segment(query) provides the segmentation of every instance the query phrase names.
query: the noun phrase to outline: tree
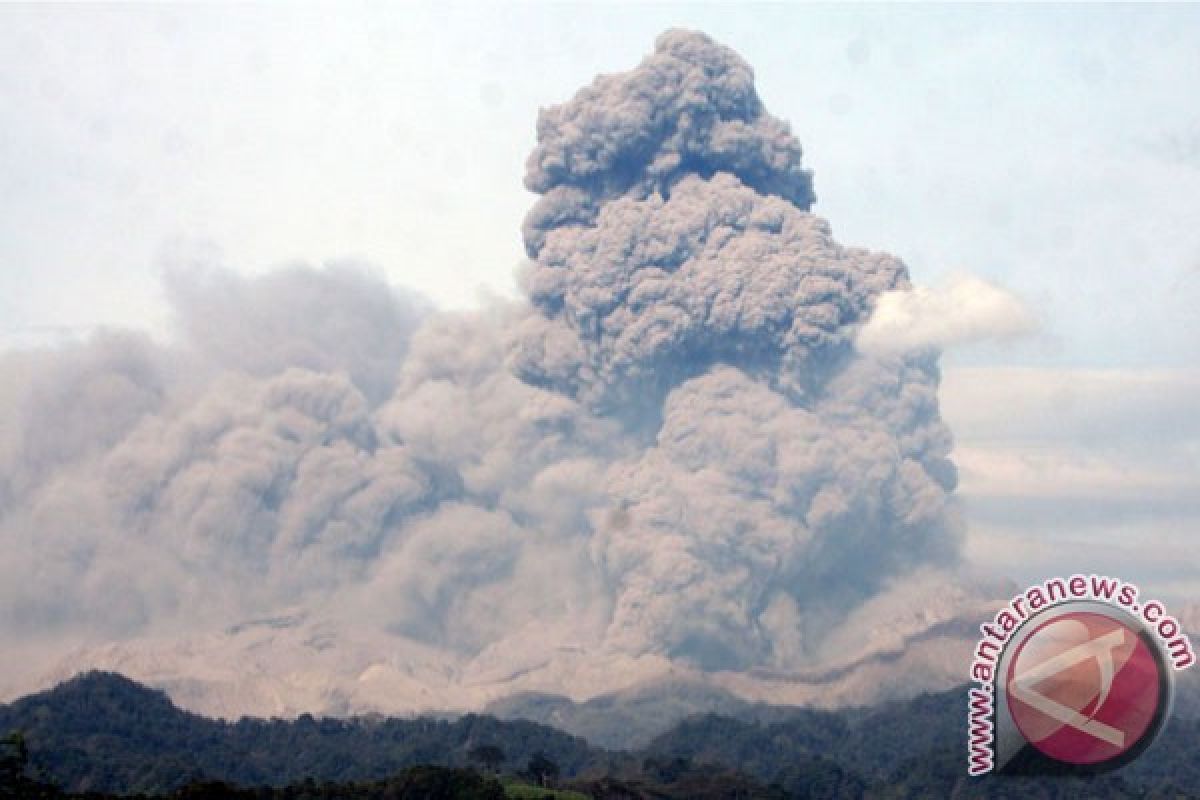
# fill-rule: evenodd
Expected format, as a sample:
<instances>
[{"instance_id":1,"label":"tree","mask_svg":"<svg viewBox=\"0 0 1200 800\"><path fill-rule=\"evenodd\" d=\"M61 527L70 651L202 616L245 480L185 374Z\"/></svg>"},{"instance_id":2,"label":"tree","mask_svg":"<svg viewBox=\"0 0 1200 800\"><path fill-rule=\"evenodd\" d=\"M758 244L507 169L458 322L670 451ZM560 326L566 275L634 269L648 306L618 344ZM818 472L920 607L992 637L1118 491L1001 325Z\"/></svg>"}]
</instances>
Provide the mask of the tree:
<instances>
[{"instance_id":1,"label":"tree","mask_svg":"<svg viewBox=\"0 0 1200 800\"><path fill-rule=\"evenodd\" d=\"M22 791L26 784L25 774L29 758L28 749L23 735L20 731L15 731L0 741L0 797L17 797L22 796Z\"/></svg>"},{"instance_id":2,"label":"tree","mask_svg":"<svg viewBox=\"0 0 1200 800\"><path fill-rule=\"evenodd\" d=\"M559 775L559 768L557 764L546 756L543 752L538 751L531 758L527 766L527 772L540 786L545 787L551 782L557 779Z\"/></svg>"},{"instance_id":3,"label":"tree","mask_svg":"<svg viewBox=\"0 0 1200 800\"><path fill-rule=\"evenodd\" d=\"M482 744L474 747L468 752L468 758L472 761L481 764L489 771L495 773L505 760L506 755L502 749L496 745L486 744Z\"/></svg>"}]
</instances>

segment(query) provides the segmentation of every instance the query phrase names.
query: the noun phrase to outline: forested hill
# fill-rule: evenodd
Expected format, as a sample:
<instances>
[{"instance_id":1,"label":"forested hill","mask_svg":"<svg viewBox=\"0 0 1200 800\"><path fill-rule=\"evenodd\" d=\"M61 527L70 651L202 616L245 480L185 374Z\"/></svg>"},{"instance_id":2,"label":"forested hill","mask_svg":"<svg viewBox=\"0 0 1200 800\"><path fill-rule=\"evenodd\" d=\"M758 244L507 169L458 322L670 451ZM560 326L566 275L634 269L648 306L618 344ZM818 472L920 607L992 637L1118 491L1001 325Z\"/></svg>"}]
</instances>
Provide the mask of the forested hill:
<instances>
[{"instance_id":1,"label":"forested hill","mask_svg":"<svg viewBox=\"0 0 1200 800\"><path fill-rule=\"evenodd\" d=\"M712 715L690 717L637 753L611 753L546 726L523 721L501 721L486 715L466 715L452 720L432 718L392 719L377 718L215 721L180 710L165 695L113 674L87 673L49 690L0 707L0 733L23 732L33 778L74 791L164 793L200 779L221 780L243 786L282 786L310 780L344 783L385 779L416 765L463 767L509 775L525 771L538 757L552 764L558 781L595 798L742 797L1065 797L1200 797L1200 724L1174 719L1163 737L1142 758L1120 772L1086 781L966 779L963 761L964 694L960 689L872 709L831 712L786 710L772 723Z\"/></svg>"},{"instance_id":2,"label":"forested hill","mask_svg":"<svg viewBox=\"0 0 1200 800\"><path fill-rule=\"evenodd\" d=\"M294 720L243 719L232 723L209 719L177 709L166 695L112 673L91 672L76 677L48 691L22 698L0 709L0 733L22 731L35 774L71 791L148 792L170 790L197 778L219 779L245 786L290 784L309 779L343 782L382 779L415 764L461 766L470 763L470 752L479 745L498 745L505 756L498 768L522 769L536 752L544 753L565 774L575 774L587 767L606 769L605 754L583 740L534 723L468 715L451 720L422 717L411 719L362 717L345 720L302 716Z\"/></svg>"},{"instance_id":3,"label":"forested hill","mask_svg":"<svg viewBox=\"0 0 1200 800\"><path fill-rule=\"evenodd\" d=\"M807 785L818 786L835 782L843 788L858 780L869 797L1043 797L1152 797L1157 798L1200 797L1200 723L1190 719L1172 719L1158 741L1137 760L1119 771L1086 779L1003 778L969 779L965 773L965 687L867 709L840 711L791 710L781 719L768 724L713 715L692 716L652 742L643 755L659 759L669 756L694 763L717 762L731 765L767 784L795 785L799 775L807 775Z\"/></svg>"}]
</instances>

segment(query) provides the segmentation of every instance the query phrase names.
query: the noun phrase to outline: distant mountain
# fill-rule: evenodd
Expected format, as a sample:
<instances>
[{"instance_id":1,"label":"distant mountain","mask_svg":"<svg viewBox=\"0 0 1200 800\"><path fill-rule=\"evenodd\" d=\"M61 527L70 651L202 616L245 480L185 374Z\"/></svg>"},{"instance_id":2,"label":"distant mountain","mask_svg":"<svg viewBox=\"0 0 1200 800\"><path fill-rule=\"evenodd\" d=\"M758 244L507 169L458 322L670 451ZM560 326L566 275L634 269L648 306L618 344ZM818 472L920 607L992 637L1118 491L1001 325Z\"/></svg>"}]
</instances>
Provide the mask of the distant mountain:
<instances>
[{"instance_id":1,"label":"distant mountain","mask_svg":"<svg viewBox=\"0 0 1200 800\"><path fill-rule=\"evenodd\" d=\"M728 691L699 681L684 679L664 679L649 682L625 690L601 695L580 703L559 695L533 692L518 693L489 704L484 711L503 719L527 719L581 736L593 744L612 749L639 749L681 720L697 714L709 713L741 718L752 716L757 706Z\"/></svg>"},{"instance_id":2,"label":"distant mountain","mask_svg":"<svg viewBox=\"0 0 1200 800\"><path fill-rule=\"evenodd\" d=\"M686 729L686 719L703 715L719 715L743 722L769 724L789 720L793 725L807 719L814 725L826 724L830 720L847 720L859 717L875 719L887 709L898 709L894 714L901 716L938 698L949 698L949 708L941 710L946 719L957 722L961 716L962 689L955 689L912 698L904 697L866 707L875 708L874 712L852 707L833 713L803 707L750 702L723 688L686 675L648 681L626 689L600 695L579 703L560 695L535 692L517 693L489 704L484 711L502 719L527 719L579 736L598 746L611 749L643 749L669 731ZM1193 670L1178 675L1174 714L1178 720L1200 719L1200 690ZM897 729L905 727L897 721L877 719L877 724Z\"/></svg>"}]
</instances>

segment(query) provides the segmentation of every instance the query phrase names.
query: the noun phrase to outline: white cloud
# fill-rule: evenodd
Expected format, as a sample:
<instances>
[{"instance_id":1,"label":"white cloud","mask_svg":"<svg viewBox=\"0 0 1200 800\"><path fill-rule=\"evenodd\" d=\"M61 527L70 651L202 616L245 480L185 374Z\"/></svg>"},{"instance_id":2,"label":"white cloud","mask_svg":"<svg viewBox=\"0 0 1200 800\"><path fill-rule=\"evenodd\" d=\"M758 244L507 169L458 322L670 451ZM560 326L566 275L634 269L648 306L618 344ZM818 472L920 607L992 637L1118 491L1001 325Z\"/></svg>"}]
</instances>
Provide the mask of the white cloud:
<instances>
[{"instance_id":1,"label":"white cloud","mask_svg":"<svg viewBox=\"0 0 1200 800\"><path fill-rule=\"evenodd\" d=\"M886 292L881 296L871 317L859 332L856 344L861 352L879 354L896 353L932 347L943 348L980 341L1011 338L1032 332L1037 327L1033 315L1021 300L1005 289L973 276L959 274L938 287L921 287Z\"/></svg>"}]
</instances>

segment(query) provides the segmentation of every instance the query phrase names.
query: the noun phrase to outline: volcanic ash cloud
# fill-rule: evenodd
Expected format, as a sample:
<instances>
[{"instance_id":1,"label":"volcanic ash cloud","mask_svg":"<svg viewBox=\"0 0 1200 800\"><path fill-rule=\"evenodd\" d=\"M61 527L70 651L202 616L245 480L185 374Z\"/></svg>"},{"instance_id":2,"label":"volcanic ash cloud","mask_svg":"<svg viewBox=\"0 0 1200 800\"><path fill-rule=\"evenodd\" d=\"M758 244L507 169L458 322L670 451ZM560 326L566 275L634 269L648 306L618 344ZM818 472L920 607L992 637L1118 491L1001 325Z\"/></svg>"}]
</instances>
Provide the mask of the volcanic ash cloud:
<instances>
[{"instance_id":1,"label":"volcanic ash cloud","mask_svg":"<svg viewBox=\"0 0 1200 800\"><path fill-rule=\"evenodd\" d=\"M813 200L811 175L801 167L801 148L785 124L766 113L754 90L751 70L737 55L699 34L672 31L659 38L655 53L630 73L600 78L565 105L542 112L525 184L544 194L525 222L526 247L533 260L523 279L535 312L518 327L513 367L525 381L573 398L596 414L617 419L638 445L636 454L611 465L606 476L610 516L593 516L591 552L614 593L614 614L606 637L626 648L661 648L714 669L787 661L809 648L780 647L799 631L818 636L840 609L855 607L898 573L955 557L957 523L948 499L955 480L948 432L938 417L934 355L865 359L855 355L852 341L882 292L908 288L907 268L895 258L837 245L826 222L806 211Z\"/></svg>"},{"instance_id":2,"label":"volcanic ash cloud","mask_svg":"<svg viewBox=\"0 0 1200 800\"><path fill-rule=\"evenodd\" d=\"M571 687L571 671L554 666L557 652L676 661L704 670L809 669L846 654L832 631L851 614L938 621L953 608L905 609L904 576L929 576L956 561L960 541L950 434L938 416L936 351L857 352L854 339L883 293L909 289L907 270L896 258L836 244L826 222L811 214L812 180L789 128L762 108L748 64L702 34L671 30L635 70L604 77L540 116L525 185L540 194L523 227L529 262L520 277L528 302L460 314L438 313L357 271L296 269L251 280L218 271L174 275L169 291L179 322L180 340L166 348L129 334L111 334L67 350L9 355L1 366L16 386L0 396L0 535L10 556L0 567L0 623L7 638L187 636L289 608L320 616L332 630L374 631L446 665L439 674L554 674L557 687Z\"/></svg>"}]
</instances>

